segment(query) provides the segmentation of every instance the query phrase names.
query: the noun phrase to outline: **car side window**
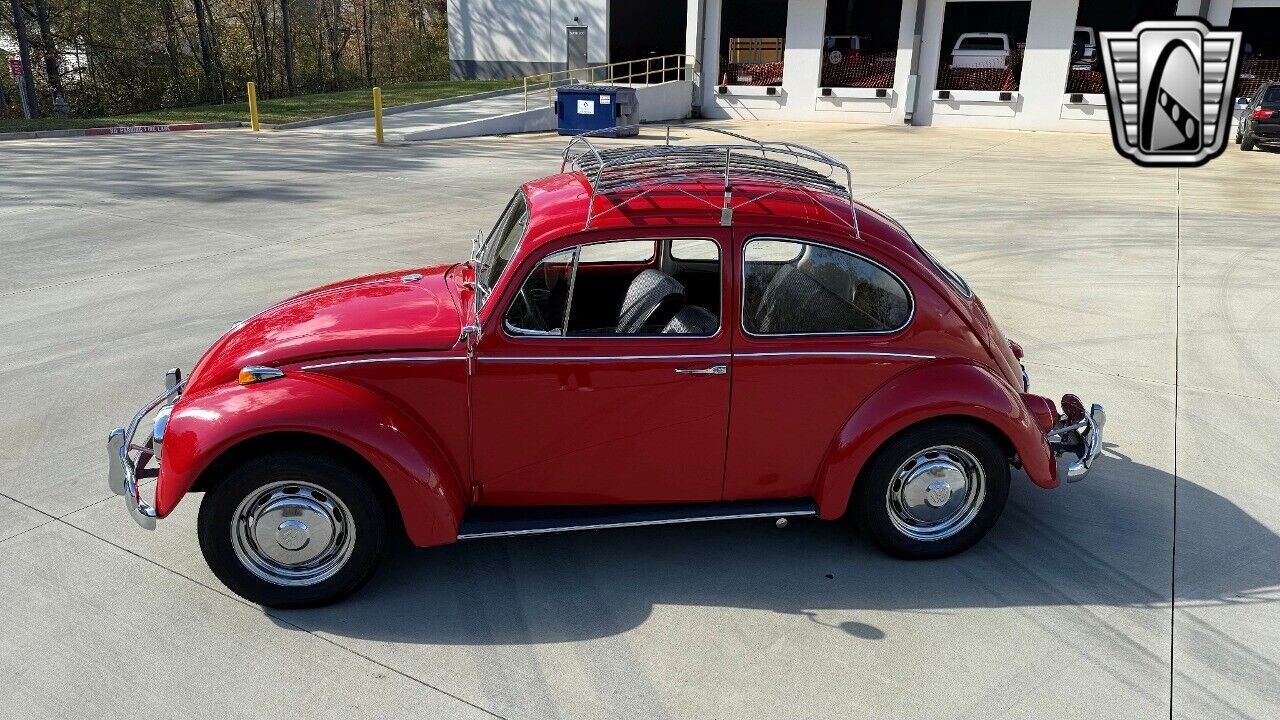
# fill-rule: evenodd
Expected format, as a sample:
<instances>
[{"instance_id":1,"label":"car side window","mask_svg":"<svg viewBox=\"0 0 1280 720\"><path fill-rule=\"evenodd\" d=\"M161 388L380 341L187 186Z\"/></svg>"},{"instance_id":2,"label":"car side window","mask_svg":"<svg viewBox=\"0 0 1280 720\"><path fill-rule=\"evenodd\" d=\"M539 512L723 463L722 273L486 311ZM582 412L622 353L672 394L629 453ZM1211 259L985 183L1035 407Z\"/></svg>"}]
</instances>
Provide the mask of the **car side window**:
<instances>
[{"instance_id":1,"label":"car side window","mask_svg":"<svg viewBox=\"0 0 1280 720\"><path fill-rule=\"evenodd\" d=\"M744 248L743 327L746 332L757 335L884 333L900 330L909 323L913 308L911 295L903 282L881 265L853 253L818 244L778 239L753 239Z\"/></svg>"},{"instance_id":2,"label":"car side window","mask_svg":"<svg viewBox=\"0 0 1280 720\"><path fill-rule=\"evenodd\" d=\"M537 263L529 273L505 314L506 328L513 333L527 335L561 335L565 328L565 313L570 292L573 272L577 259L577 248L553 253Z\"/></svg>"},{"instance_id":3,"label":"car side window","mask_svg":"<svg viewBox=\"0 0 1280 720\"><path fill-rule=\"evenodd\" d=\"M555 253L533 267L507 311L505 324L511 334L589 337L686 335L713 336L720 328L721 279L719 246L708 240L663 239L659 240L624 240L588 244ZM696 250L698 261L667 261L672 243Z\"/></svg>"}]
</instances>

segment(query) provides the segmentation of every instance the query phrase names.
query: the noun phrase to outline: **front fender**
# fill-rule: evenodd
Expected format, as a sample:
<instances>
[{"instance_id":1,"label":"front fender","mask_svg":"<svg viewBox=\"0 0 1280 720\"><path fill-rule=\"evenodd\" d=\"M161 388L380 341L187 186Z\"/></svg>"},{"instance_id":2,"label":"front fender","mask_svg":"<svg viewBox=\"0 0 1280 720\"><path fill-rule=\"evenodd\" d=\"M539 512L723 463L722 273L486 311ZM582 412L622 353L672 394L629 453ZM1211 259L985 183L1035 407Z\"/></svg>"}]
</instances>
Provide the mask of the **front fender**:
<instances>
[{"instance_id":1,"label":"front fender","mask_svg":"<svg viewBox=\"0 0 1280 720\"><path fill-rule=\"evenodd\" d=\"M409 538L419 547L454 542L464 507L462 483L431 436L410 418L367 389L331 377L300 374L244 386L236 384L220 385L180 399L172 411L166 433L156 491L156 511L161 518L169 514L207 468L226 451L253 437L279 432L309 433L338 442L366 459L386 482L398 506Z\"/></svg>"},{"instance_id":2,"label":"front fender","mask_svg":"<svg viewBox=\"0 0 1280 720\"><path fill-rule=\"evenodd\" d=\"M964 361L921 366L896 376L882 386L856 409L833 441L818 477L816 497L820 517L833 520L845 513L855 480L874 452L897 433L914 424L944 416L970 417L993 426L1007 438L1015 449L1028 476L1040 487L1052 488L1058 485L1052 454L1044 434L1018 392L985 368Z\"/></svg>"}]
</instances>

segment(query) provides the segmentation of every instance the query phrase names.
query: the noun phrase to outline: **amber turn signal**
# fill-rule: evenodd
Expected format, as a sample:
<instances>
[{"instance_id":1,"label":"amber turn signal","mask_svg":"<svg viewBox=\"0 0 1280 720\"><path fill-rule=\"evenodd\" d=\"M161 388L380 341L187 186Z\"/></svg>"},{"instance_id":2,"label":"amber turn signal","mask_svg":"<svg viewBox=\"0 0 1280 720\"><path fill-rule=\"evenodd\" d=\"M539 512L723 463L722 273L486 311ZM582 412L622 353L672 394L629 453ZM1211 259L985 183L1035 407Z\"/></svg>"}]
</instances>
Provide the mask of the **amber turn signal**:
<instances>
[{"instance_id":1,"label":"amber turn signal","mask_svg":"<svg viewBox=\"0 0 1280 720\"><path fill-rule=\"evenodd\" d=\"M248 385L285 376L284 372L276 368L261 366L248 366L240 370L238 377L238 383L241 385Z\"/></svg>"}]
</instances>

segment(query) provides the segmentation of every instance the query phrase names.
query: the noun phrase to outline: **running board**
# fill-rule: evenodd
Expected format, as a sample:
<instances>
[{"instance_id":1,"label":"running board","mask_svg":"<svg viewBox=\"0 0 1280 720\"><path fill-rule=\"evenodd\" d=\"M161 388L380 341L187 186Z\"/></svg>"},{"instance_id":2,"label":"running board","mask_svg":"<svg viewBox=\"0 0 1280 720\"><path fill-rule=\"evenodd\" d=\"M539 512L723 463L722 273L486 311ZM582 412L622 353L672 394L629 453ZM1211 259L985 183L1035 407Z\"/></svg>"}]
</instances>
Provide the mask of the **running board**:
<instances>
[{"instance_id":1,"label":"running board","mask_svg":"<svg viewBox=\"0 0 1280 720\"><path fill-rule=\"evenodd\" d=\"M499 507L481 507L472 509L462 521L458 540L494 537L501 537L668 524L742 519L812 516L817 514L816 506L810 498L800 499L738 501L700 504L528 507L511 508Z\"/></svg>"}]
</instances>

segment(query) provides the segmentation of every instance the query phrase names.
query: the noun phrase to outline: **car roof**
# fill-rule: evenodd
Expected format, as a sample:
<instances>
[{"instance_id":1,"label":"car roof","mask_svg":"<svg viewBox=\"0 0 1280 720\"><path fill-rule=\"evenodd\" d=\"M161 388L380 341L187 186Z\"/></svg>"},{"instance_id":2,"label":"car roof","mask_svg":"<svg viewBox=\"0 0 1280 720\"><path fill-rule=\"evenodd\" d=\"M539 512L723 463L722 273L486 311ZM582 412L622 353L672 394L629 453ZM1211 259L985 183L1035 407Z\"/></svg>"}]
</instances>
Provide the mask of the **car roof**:
<instances>
[{"instance_id":1,"label":"car roof","mask_svg":"<svg viewBox=\"0 0 1280 720\"><path fill-rule=\"evenodd\" d=\"M674 183L655 182L620 191L593 195L590 181L583 173L574 171L549 176L523 184L521 190L529 206L529 224L521 244L522 253L530 253L565 236L586 230L659 231L653 234L673 236L672 230L719 227L724 197L723 181L720 177ZM778 181L752 179L732 183L733 225L751 235L753 228L795 233L802 240L807 234L823 238L846 238L853 244L852 213L848 199L836 193L797 187ZM863 242L886 245L911 254L912 240L895 220L857 201L857 226ZM589 229L587 225L589 207L592 211Z\"/></svg>"}]
</instances>

